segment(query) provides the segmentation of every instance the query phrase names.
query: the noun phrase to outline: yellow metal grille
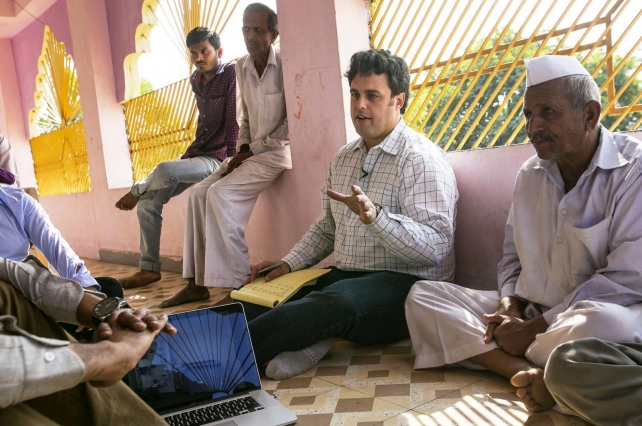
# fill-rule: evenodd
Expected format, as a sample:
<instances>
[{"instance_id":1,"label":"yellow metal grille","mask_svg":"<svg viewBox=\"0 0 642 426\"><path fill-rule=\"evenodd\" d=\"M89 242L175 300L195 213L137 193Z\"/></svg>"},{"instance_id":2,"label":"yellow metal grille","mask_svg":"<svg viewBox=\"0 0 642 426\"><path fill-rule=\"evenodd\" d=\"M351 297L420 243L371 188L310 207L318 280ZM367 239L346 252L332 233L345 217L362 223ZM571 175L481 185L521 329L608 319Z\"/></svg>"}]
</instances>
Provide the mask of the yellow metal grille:
<instances>
[{"instance_id":1,"label":"yellow metal grille","mask_svg":"<svg viewBox=\"0 0 642 426\"><path fill-rule=\"evenodd\" d=\"M32 137L30 141L34 160L34 166L40 195L52 195L85 192L91 190L91 182L84 129L77 76L73 59L66 52L64 43L58 41L48 26L45 26L42 52L38 60L39 73L36 78L35 107L29 113L30 132Z\"/></svg>"},{"instance_id":2,"label":"yellow metal grille","mask_svg":"<svg viewBox=\"0 0 642 426\"><path fill-rule=\"evenodd\" d=\"M82 118L80 98L76 71L72 57L66 53L66 49L64 43L58 41L49 27L45 26L42 52L38 59L38 73L36 77L35 108L29 112L30 130L32 138L42 133L62 128Z\"/></svg>"},{"instance_id":3,"label":"yellow metal grille","mask_svg":"<svg viewBox=\"0 0 642 426\"><path fill-rule=\"evenodd\" d=\"M189 51L185 45L185 38L188 32L198 26L206 26L215 31L220 35L227 24L230 17L236 8L240 0L165 0L158 3L158 7L163 11L162 15L167 18L164 20L159 20L159 23L170 36L175 47L183 54L187 68L191 74L193 67Z\"/></svg>"},{"instance_id":4,"label":"yellow metal grille","mask_svg":"<svg viewBox=\"0 0 642 426\"><path fill-rule=\"evenodd\" d=\"M177 160L193 140L196 129L197 108L190 85L189 78L131 100L125 103L125 117L135 181L145 178L160 161Z\"/></svg>"},{"instance_id":5,"label":"yellow metal grille","mask_svg":"<svg viewBox=\"0 0 642 426\"><path fill-rule=\"evenodd\" d=\"M134 181L137 181L147 176L159 162L178 159L194 139L198 114L188 78L166 87L123 102L125 111L126 125L131 154ZM202 0L145 0L143 4L144 23L140 25L137 34L137 50L148 51L148 44L141 41L147 38L152 27L157 24L162 26L171 37L173 44L184 56L186 63L186 70L192 71L191 58L185 44L185 38L188 32L198 26L207 26L219 34L223 31L240 0L222 0L218 1ZM131 78L127 85L139 84L137 79ZM157 20L157 16L162 16L167 19ZM131 60L137 60L139 52Z\"/></svg>"},{"instance_id":6,"label":"yellow metal grille","mask_svg":"<svg viewBox=\"0 0 642 426\"><path fill-rule=\"evenodd\" d=\"M84 123L80 121L60 129L30 139L33 156L36 178L40 195L52 195L78 193L91 191L91 180L84 131Z\"/></svg>"},{"instance_id":7,"label":"yellow metal grille","mask_svg":"<svg viewBox=\"0 0 642 426\"><path fill-rule=\"evenodd\" d=\"M473 149L527 141L521 112L525 73L522 59L548 54L575 55L592 74L602 91L602 123L612 131L637 130L642 122L642 53L639 49L642 40L641 9L637 0L548 0L533 2L525 0L496 0L480 2L475 0L376 0L371 3L371 45L376 48L386 48L404 57L408 63L411 74L411 94L404 120L413 128L425 134L445 150Z\"/></svg>"}]
</instances>

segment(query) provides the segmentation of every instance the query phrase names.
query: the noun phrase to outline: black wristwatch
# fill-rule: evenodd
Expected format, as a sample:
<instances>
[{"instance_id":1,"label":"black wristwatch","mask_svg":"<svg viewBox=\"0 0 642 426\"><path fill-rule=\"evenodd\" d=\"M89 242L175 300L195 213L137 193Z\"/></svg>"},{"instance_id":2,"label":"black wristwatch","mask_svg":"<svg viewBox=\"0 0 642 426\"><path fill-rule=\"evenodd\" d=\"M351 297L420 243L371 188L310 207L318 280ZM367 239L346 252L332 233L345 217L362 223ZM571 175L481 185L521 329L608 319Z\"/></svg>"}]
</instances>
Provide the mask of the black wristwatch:
<instances>
[{"instance_id":1,"label":"black wristwatch","mask_svg":"<svg viewBox=\"0 0 642 426\"><path fill-rule=\"evenodd\" d=\"M107 318L114 312L120 309L125 308L130 308L126 301L120 298L116 297L107 297L96 304L93 310L92 315L92 321L96 327L101 323Z\"/></svg>"}]
</instances>

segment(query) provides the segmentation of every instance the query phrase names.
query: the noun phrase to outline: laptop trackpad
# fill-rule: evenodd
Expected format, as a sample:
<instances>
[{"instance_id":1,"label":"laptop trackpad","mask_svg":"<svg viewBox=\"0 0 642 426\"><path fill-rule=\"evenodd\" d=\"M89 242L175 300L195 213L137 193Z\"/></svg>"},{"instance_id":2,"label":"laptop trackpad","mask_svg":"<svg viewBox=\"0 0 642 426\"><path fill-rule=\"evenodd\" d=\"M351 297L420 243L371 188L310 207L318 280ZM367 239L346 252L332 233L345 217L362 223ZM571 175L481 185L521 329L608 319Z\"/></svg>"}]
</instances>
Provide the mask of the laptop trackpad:
<instances>
[{"instance_id":1,"label":"laptop trackpad","mask_svg":"<svg viewBox=\"0 0 642 426\"><path fill-rule=\"evenodd\" d=\"M238 425L235 421L231 420L230 420L223 423L217 423L217 426L238 426Z\"/></svg>"}]
</instances>

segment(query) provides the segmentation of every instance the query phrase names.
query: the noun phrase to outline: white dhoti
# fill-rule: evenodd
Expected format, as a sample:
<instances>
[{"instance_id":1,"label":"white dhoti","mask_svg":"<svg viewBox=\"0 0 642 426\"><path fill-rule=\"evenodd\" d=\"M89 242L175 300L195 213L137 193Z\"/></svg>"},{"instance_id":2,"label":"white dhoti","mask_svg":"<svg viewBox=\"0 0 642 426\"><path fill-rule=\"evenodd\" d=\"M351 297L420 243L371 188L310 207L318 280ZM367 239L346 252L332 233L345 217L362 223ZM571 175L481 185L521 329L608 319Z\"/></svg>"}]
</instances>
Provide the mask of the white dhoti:
<instances>
[{"instance_id":1,"label":"white dhoti","mask_svg":"<svg viewBox=\"0 0 642 426\"><path fill-rule=\"evenodd\" d=\"M245 240L245 230L259 194L271 184L284 170L253 161L245 161L230 174L221 179L221 174L225 172L230 159L224 161L216 172L194 186L190 192L187 215L183 259L183 278L195 278L196 284L211 287L237 287L241 285L250 271L247 242Z\"/></svg>"},{"instance_id":2,"label":"white dhoti","mask_svg":"<svg viewBox=\"0 0 642 426\"><path fill-rule=\"evenodd\" d=\"M428 368L457 363L497 348L495 341L485 345L483 338L487 323L483 318L483 314L491 314L497 310L500 298L499 292L475 290L444 282L419 281L412 288L405 302L407 322L416 356L414 368ZM592 337L617 343L642 343L642 303L633 304L626 307L608 303L589 301L580 301L554 317L546 332L538 335L526 352L526 358L535 365L544 367L552 351L560 344L587 337Z\"/></svg>"}]
</instances>

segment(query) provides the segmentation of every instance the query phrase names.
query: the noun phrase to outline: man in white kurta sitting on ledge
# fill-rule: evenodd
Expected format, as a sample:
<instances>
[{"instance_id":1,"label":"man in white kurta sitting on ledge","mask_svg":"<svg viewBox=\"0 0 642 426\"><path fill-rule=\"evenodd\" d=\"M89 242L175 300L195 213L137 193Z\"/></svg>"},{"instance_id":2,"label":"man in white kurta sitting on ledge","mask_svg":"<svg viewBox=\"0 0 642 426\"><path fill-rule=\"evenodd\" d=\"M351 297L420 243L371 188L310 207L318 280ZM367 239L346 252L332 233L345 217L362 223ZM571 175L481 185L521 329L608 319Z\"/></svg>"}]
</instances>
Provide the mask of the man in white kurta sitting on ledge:
<instances>
[{"instance_id":1,"label":"man in white kurta sitting on ledge","mask_svg":"<svg viewBox=\"0 0 642 426\"><path fill-rule=\"evenodd\" d=\"M258 196L285 170L292 168L283 80L283 70L280 49L272 46L279 34L277 14L271 9L262 3L251 3L244 9L242 30L248 54L238 60L236 66L238 139L236 156L226 159L218 170L193 187L189 198L183 256L183 277L189 281L182 290L169 299L161 303L160 307L165 308L185 303L209 299L209 287L239 287L251 272L245 231Z\"/></svg>"},{"instance_id":2,"label":"man in white kurta sitting on ledge","mask_svg":"<svg viewBox=\"0 0 642 426\"><path fill-rule=\"evenodd\" d=\"M551 352L560 344L585 337L594 337L619 343L642 342L642 263L642 221L638 219L642 206L642 144L631 137L611 133L600 125L600 91L591 76L574 57L544 56L526 61L527 82L523 108L528 136L538 154L525 162L518 174L506 230L503 258L498 267L499 291L478 291L443 282L419 281L412 289L406 301L406 315L416 356L415 368L426 368L458 363L467 367L488 369L509 378L522 402L533 412L551 408L555 404L543 380L545 366Z\"/></svg>"}]
</instances>

